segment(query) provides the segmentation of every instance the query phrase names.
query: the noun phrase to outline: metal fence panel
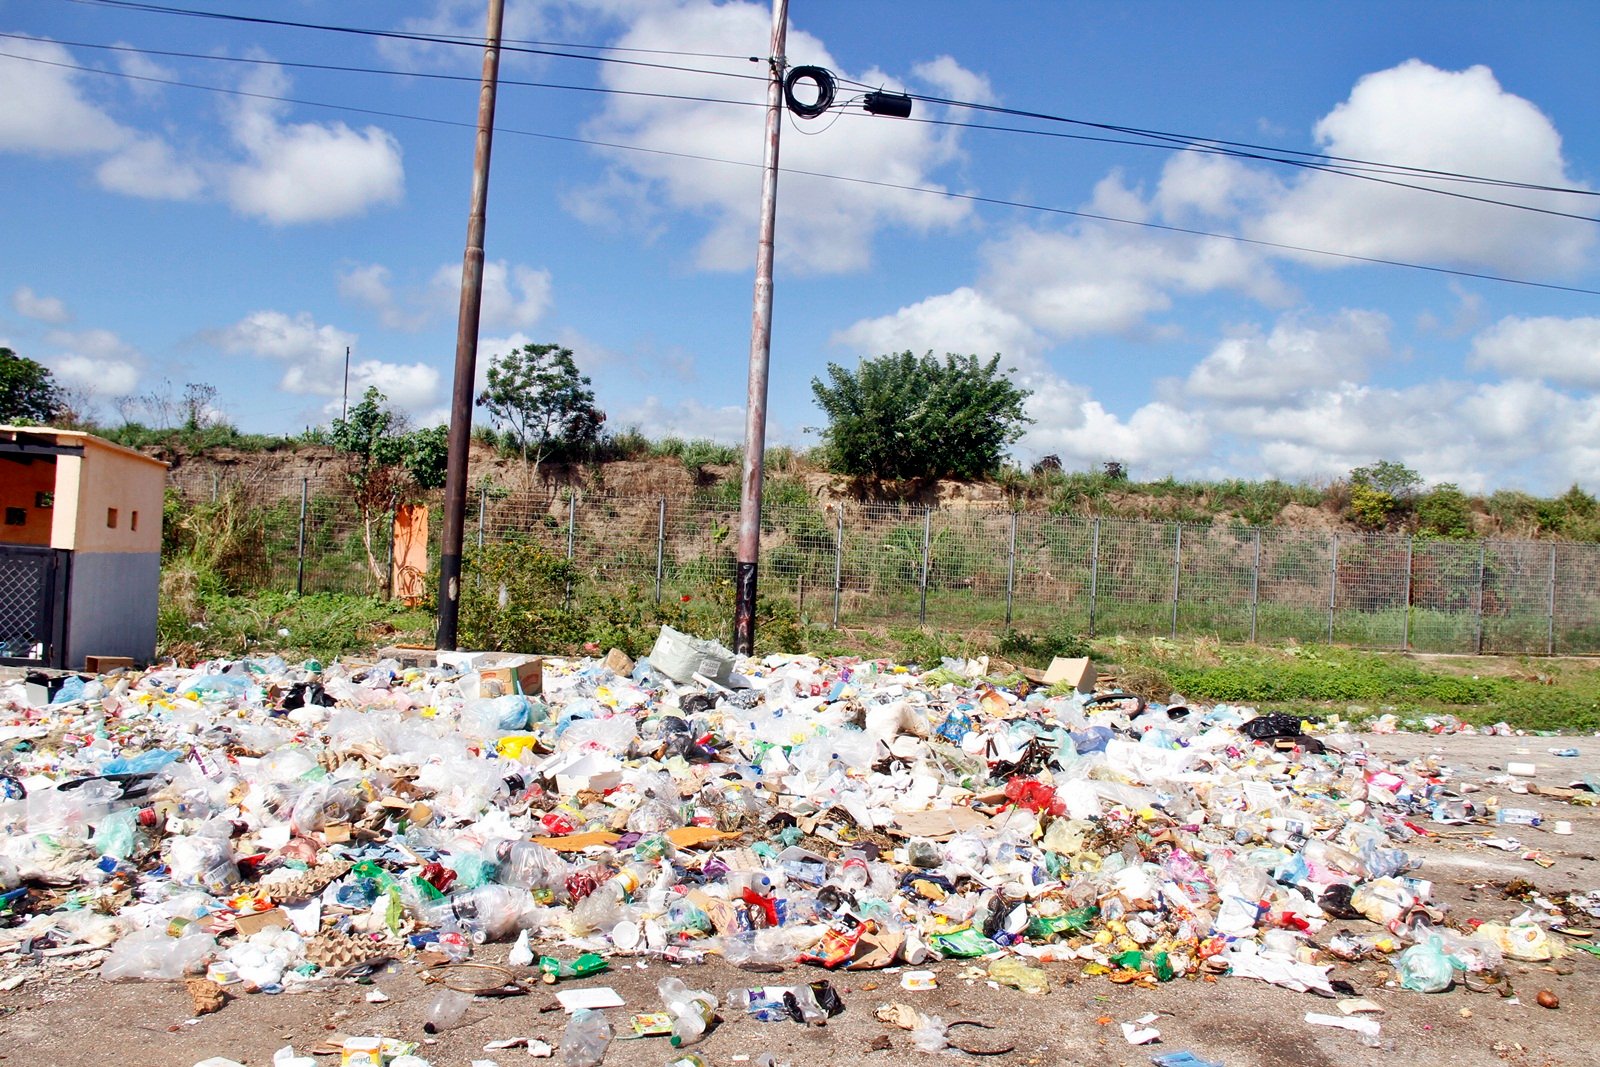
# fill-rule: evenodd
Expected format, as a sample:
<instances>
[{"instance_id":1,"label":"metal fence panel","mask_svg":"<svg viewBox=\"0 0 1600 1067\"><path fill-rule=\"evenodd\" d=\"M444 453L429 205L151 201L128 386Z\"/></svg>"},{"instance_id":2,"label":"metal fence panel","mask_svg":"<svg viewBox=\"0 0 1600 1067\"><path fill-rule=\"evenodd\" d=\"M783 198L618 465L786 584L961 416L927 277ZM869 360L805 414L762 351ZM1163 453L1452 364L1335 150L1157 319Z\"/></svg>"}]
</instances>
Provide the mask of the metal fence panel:
<instances>
[{"instance_id":1,"label":"metal fence panel","mask_svg":"<svg viewBox=\"0 0 1600 1067\"><path fill-rule=\"evenodd\" d=\"M1479 650L1481 638L1481 614L1486 551L1477 543L1417 540L1413 548L1411 646L1421 652L1472 653Z\"/></svg>"},{"instance_id":2,"label":"metal fence panel","mask_svg":"<svg viewBox=\"0 0 1600 1067\"><path fill-rule=\"evenodd\" d=\"M1334 539L1328 531L1262 527L1259 584L1259 614L1258 639L1266 641L1285 641L1316 642L1328 640L1332 586Z\"/></svg>"}]
</instances>

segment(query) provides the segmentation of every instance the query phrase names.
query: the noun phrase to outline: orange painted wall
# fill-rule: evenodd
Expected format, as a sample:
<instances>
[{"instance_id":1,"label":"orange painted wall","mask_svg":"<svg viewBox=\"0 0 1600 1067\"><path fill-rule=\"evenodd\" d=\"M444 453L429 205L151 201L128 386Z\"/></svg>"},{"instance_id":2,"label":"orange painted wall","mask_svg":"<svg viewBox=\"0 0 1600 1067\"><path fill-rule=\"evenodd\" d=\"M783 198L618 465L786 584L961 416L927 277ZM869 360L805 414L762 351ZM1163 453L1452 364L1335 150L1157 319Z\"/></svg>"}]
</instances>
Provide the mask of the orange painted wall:
<instances>
[{"instance_id":1,"label":"orange painted wall","mask_svg":"<svg viewBox=\"0 0 1600 1067\"><path fill-rule=\"evenodd\" d=\"M23 526L0 525L0 543L45 546L51 545L53 510L35 508L37 493L55 493L56 487L57 463L44 457L34 457L33 462L25 464L0 456L0 506L6 509L19 508L24 511L25 522Z\"/></svg>"}]
</instances>

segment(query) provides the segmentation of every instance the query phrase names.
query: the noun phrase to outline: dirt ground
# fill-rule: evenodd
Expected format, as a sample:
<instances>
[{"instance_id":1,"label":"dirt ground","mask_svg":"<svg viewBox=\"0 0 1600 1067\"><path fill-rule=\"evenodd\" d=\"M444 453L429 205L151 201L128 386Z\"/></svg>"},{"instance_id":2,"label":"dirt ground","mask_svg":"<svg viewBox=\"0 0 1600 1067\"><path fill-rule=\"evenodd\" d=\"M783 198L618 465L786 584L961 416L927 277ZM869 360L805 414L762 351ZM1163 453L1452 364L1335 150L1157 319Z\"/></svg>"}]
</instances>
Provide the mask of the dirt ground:
<instances>
[{"instance_id":1,"label":"dirt ground","mask_svg":"<svg viewBox=\"0 0 1600 1067\"><path fill-rule=\"evenodd\" d=\"M1387 1064L1576 1067L1597 1063L1595 1017L1600 1014L1600 959L1579 951L1556 965L1511 964L1516 1000L1456 987L1430 996L1399 989L1391 964L1340 964L1333 973L1384 1008L1379 1048L1370 1047L1355 1033L1306 1024L1306 1012L1338 1014L1333 1002L1239 978L1178 980L1155 989L1114 985L1103 978L1072 978L1078 967L1050 964L1052 991L1034 997L960 977L965 966L955 960L933 965L940 987L930 992L904 992L897 971L827 974L815 968L790 967L781 975L749 973L715 962L678 971L690 986L725 994L734 987L831 979L848 1007L824 1027L758 1022L731 1013L694 1051L715 1067L745 1062L767 1052L794 1067L855 1063L886 1066L938 1062L913 1047L908 1034L875 1020L877 1006L896 1000L945 1019L982 1021L994 1029L963 1028L970 1047L1014 1048L993 1056L950 1056L994 1065L1147 1064L1151 1055L1185 1050L1228 1066ZM436 1067L464 1067L479 1059L508 1065L531 1062L525 1048L483 1052L488 1041L532 1036L558 1045L565 1021L548 986L521 997L475 1000L466 1025L427 1039L421 1026L429 992L414 964L401 964L367 984L334 980L305 992L237 997L216 1013L194 1019L181 983L107 984L94 975L95 953L77 970L0 958L0 979L27 974L22 986L0 994L0 1062L38 1067L187 1067L215 1055L262 1067L287 1043L303 1054L333 1032L383 1035L425 1042L419 1052ZM1455 919L1505 920L1523 910L1501 887L1522 878L1549 894L1600 888L1600 810L1541 796L1509 796L1500 791L1505 804L1542 810L1544 827L1434 827L1453 833L1410 848L1426 857L1420 872ZM1437 755L1469 783L1501 772L1508 761L1537 763L1536 783L1560 786L1600 772L1600 738L1365 736L1378 755ZM659 1010L654 983L675 969L661 962L617 961L612 972L572 984L611 986L627 1004L607 1013L625 1031L631 1012ZM606 1064L665 1065L677 1055L663 1039L613 1042ZM1154 1012L1161 1041L1138 1048L1127 1044L1117 1023ZM1554 862L1549 868L1476 842L1506 832ZM1376 931L1359 920L1329 923L1319 942L1340 929ZM476 959L503 962L508 946L490 945ZM1540 989L1561 998L1554 1011L1534 1003ZM1555 758L1550 747L1579 747L1579 758ZM1570 837L1549 832L1556 818L1573 823ZM390 998L381 1004L366 1000L374 988Z\"/></svg>"}]
</instances>

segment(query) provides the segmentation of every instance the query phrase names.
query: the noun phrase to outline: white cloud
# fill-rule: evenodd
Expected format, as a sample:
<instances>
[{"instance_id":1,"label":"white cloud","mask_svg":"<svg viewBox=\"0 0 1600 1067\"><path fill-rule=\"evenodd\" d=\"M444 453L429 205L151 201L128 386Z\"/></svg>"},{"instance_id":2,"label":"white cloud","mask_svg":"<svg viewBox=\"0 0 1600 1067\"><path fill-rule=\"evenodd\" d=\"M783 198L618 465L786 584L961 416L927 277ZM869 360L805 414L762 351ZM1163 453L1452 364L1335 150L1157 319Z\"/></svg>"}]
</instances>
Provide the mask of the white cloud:
<instances>
[{"instance_id":1,"label":"white cloud","mask_svg":"<svg viewBox=\"0 0 1600 1067\"><path fill-rule=\"evenodd\" d=\"M1212 439L1202 416L1158 401L1140 407L1126 420L1107 410L1087 388L1049 373L1033 376L1027 383L1033 391L1025 404L1026 413L1036 420L1026 431L1019 445L1037 455L1056 454L1068 470L1115 460L1133 468L1137 476L1160 477L1208 453Z\"/></svg>"},{"instance_id":2,"label":"white cloud","mask_svg":"<svg viewBox=\"0 0 1600 1067\"><path fill-rule=\"evenodd\" d=\"M989 356L998 353L1006 360L1026 365L1043 344L1036 332L1014 314L1002 308L968 286L949 293L935 296L877 319L863 320L835 334L831 339L833 344L846 346L865 358L907 350L920 354L931 351L939 357L948 352Z\"/></svg>"},{"instance_id":3,"label":"white cloud","mask_svg":"<svg viewBox=\"0 0 1600 1067\"><path fill-rule=\"evenodd\" d=\"M450 263L439 266L425 285L395 290L390 269L379 264L355 265L339 274L338 290L342 298L377 313L384 328L415 332L436 321L458 315L462 266ZM484 264L480 316L480 340L484 330L520 330L532 328L544 317L551 304L552 277L549 271L496 259Z\"/></svg>"},{"instance_id":4,"label":"white cloud","mask_svg":"<svg viewBox=\"0 0 1600 1067\"><path fill-rule=\"evenodd\" d=\"M934 88L947 98L980 104L993 104L998 102L998 98L987 76L967 70L955 59L948 55L942 55L934 59L917 64L912 69L912 75Z\"/></svg>"},{"instance_id":5,"label":"white cloud","mask_svg":"<svg viewBox=\"0 0 1600 1067\"><path fill-rule=\"evenodd\" d=\"M137 386L144 360L137 349L125 342L114 332L102 328L82 331L52 330L46 334L45 341L54 350L42 359L61 380L84 391L96 399L130 395Z\"/></svg>"},{"instance_id":6,"label":"white cloud","mask_svg":"<svg viewBox=\"0 0 1600 1067\"><path fill-rule=\"evenodd\" d=\"M1304 391L1322 389L1365 378L1367 365L1389 353L1389 319L1378 312L1346 309L1320 323L1298 315L1285 316L1264 336L1258 329L1246 328L1220 342L1191 372L1185 386L1191 395L1225 404L1283 402Z\"/></svg>"},{"instance_id":7,"label":"white cloud","mask_svg":"<svg viewBox=\"0 0 1600 1067\"><path fill-rule=\"evenodd\" d=\"M61 298L38 295L31 287L21 286L14 291L11 297L11 305L14 311L25 317L53 325L59 325L68 322L72 318Z\"/></svg>"},{"instance_id":8,"label":"white cloud","mask_svg":"<svg viewBox=\"0 0 1600 1067\"><path fill-rule=\"evenodd\" d=\"M347 347L354 348L357 336L327 324L320 325L306 312L291 316L280 311L256 311L229 327L210 333L209 338L226 353L264 358L284 365L278 387L288 393L342 399L344 366ZM380 389L394 407L410 411L425 408L438 400L440 372L424 363L402 363L358 357L350 365L350 396L357 399L369 385Z\"/></svg>"},{"instance_id":9,"label":"white cloud","mask_svg":"<svg viewBox=\"0 0 1600 1067\"><path fill-rule=\"evenodd\" d=\"M649 438L676 437L688 440L707 439L727 443L741 443L744 434L745 410L739 405L708 406L693 398L670 403L652 395L640 403L608 414L607 426L618 429L636 427ZM773 420L768 426L768 443L785 440L785 429Z\"/></svg>"},{"instance_id":10,"label":"white cloud","mask_svg":"<svg viewBox=\"0 0 1600 1067\"><path fill-rule=\"evenodd\" d=\"M1471 361L1473 366L1492 368L1516 377L1541 378L1561 384L1591 388L1600 387L1600 318L1512 317L1503 319L1474 338Z\"/></svg>"},{"instance_id":11,"label":"white cloud","mask_svg":"<svg viewBox=\"0 0 1600 1067\"><path fill-rule=\"evenodd\" d=\"M70 155L111 151L127 143L132 133L113 119L82 90L76 72L46 63L71 65L74 59L65 48L52 42L19 39L6 42L6 50L30 59L0 57L0 150L22 151L42 155Z\"/></svg>"},{"instance_id":12,"label":"white cloud","mask_svg":"<svg viewBox=\"0 0 1600 1067\"><path fill-rule=\"evenodd\" d=\"M134 51L120 51L115 53L115 60L118 67L128 79L127 84L136 97L147 102L159 99L165 87L158 83L162 80L171 80L175 78L175 71L157 62L148 56ZM118 42L118 48L131 48L127 42Z\"/></svg>"},{"instance_id":13,"label":"white cloud","mask_svg":"<svg viewBox=\"0 0 1600 1067\"><path fill-rule=\"evenodd\" d=\"M175 158L171 147L162 139L142 136L136 138L104 160L96 170L96 178L100 185L110 191L151 199L188 200L196 198L203 192L206 183L196 168Z\"/></svg>"},{"instance_id":14,"label":"white cloud","mask_svg":"<svg viewBox=\"0 0 1600 1067\"><path fill-rule=\"evenodd\" d=\"M1360 78L1348 98L1318 123L1315 133L1327 154L1547 185L1586 188L1568 173L1559 135L1549 118L1528 101L1504 90L1486 66L1446 72L1415 59ZM1299 182L1252 228L1252 235L1278 242L1367 256L1438 262L1516 272L1567 272L1581 267L1594 243L1594 224L1466 201L1327 173L1312 173ZM1575 197L1401 177L1406 182L1564 211L1583 208ZM1307 257L1321 267L1339 265L1323 257Z\"/></svg>"},{"instance_id":15,"label":"white cloud","mask_svg":"<svg viewBox=\"0 0 1600 1067\"><path fill-rule=\"evenodd\" d=\"M873 239L882 228L903 227L921 231L954 225L969 215L966 203L899 189L846 184L796 172L804 171L857 176L891 184L933 186L932 172L957 154L953 130L858 115L842 116L822 137L789 136L784 139L779 197L784 220L777 233L779 261L786 274L826 274L860 269L870 262ZM647 196L706 219L709 229L695 251L697 264L706 269L747 269L753 260L761 190L762 110L717 104L613 95L601 115L584 127L586 136L672 153L742 160L750 167L720 165L672 155L616 152L613 165L636 180L613 185L617 197ZM634 18L616 45L746 55L764 54L770 37L770 12L763 4L690 1L673 5L626 5L621 13ZM609 64L600 73L609 89L703 95L705 76ZM873 72L844 72L820 40L792 27L788 40L790 54L872 84L884 80ZM765 100L762 82L734 82L717 94L758 104ZM583 199L589 217L603 210L592 195ZM755 67L738 60L727 68L742 75Z\"/></svg>"},{"instance_id":16,"label":"white cloud","mask_svg":"<svg viewBox=\"0 0 1600 1067\"><path fill-rule=\"evenodd\" d=\"M398 202L403 196L404 174L399 143L389 132L372 125L357 131L341 123L283 123L285 103L248 97L230 108L229 125L233 141L246 153L245 161L227 168L223 184L230 204L240 213L279 225L332 220L364 213L373 206ZM277 68L256 69L245 82L251 92L280 95L287 89L287 80Z\"/></svg>"}]
</instances>

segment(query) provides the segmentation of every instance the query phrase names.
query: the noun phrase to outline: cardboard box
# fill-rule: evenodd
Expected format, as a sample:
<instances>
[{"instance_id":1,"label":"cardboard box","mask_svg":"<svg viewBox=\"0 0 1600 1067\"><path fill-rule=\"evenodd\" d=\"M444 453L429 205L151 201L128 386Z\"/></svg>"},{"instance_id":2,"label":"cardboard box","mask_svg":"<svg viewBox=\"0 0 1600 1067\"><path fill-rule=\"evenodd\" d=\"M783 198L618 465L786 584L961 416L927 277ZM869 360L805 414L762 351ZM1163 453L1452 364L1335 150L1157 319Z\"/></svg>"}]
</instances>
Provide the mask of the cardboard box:
<instances>
[{"instance_id":1,"label":"cardboard box","mask_svg":"<svg viewBox=\"0 0 1600 1067\"><path fill-rule=\"evenodd\" d=\"M1097 675L1095 668L1088 657L1067 658L1063 657L1055 657L1045 672L1042 680L1045 685L1052 686L1063 681L1070 682L1079 692L1088 693L1093 691Z\"/></svg>"},{"instance_id":2,"label":"cardboard box","mask_svg":"<svg viewBox=\"0 0 1600 1067\"><path fill-rule=\"evenodd\" d=\"M117 669L132 669L135 665L132 657L95 655L86 655L84 671L95 674L104 674Z\"/></svg>"},{"instance_id":3,"label":"cardboard box","mask_svg":"<svg viewBox=\"0 0 1600 1067\"><path fill-rule=\"evenodd\" d=\"M244 913L237 916L234 923L235 929L240 936L247 937L269 928L289 928L291 924L289 918L280 908L275 907L264 911Z\"/></svg>"}]
</instances>

